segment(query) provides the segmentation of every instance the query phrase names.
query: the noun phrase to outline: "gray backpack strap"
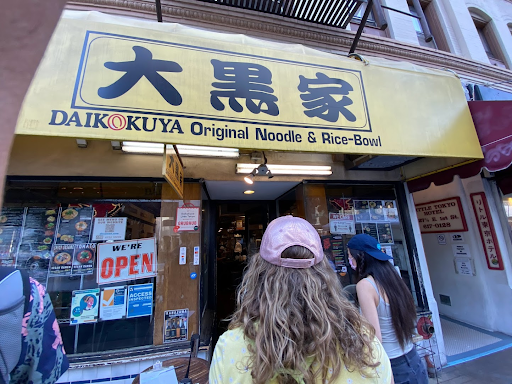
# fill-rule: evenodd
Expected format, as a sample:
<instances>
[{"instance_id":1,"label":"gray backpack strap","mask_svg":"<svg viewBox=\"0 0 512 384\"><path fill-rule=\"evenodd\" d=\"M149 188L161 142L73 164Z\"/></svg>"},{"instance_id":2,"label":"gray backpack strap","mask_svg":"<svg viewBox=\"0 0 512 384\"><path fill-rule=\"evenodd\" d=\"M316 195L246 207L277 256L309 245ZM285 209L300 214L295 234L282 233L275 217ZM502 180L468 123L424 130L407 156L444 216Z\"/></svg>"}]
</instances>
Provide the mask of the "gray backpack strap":
<instances>
[{"instance_id":1,"label":"gray backpack strap","mask_svg":"<svg viewBox=\"0 0 512 384\"><path fill-rule=\"evenodd\" d=\"M0 304L0 374L4 382L9 382L9 374L17 365L19 361L22 348L22 337L21 333L22 327L22 322L24 314L25 302L23 279L20 271L16 270L9 271L9 270L2 268L0 276L4 278L0 280L0 296L2 300Z\"/></svg>"}]
</instances>

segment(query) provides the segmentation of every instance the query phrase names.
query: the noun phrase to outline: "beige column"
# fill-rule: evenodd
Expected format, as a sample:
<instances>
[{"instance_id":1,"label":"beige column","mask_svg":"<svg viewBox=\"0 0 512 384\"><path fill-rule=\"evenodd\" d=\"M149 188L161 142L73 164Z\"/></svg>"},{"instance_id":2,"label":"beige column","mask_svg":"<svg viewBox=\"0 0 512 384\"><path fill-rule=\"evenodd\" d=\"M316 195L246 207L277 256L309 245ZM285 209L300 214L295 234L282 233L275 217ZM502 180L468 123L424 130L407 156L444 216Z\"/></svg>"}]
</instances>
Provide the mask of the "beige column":
<instances>
[{"instance_id":1,"label":"beige column","mask_svg":"<svg viewBox=\"0 0 512 384\"><path fill-rule=\"evenodd\" d=\"M14 131L20 107L33 75L42 57L65 3L65 0L9 0L2 3L0 15L0 192L0 203L3 197L4 183Z\"/></svg>"}]
</instances>

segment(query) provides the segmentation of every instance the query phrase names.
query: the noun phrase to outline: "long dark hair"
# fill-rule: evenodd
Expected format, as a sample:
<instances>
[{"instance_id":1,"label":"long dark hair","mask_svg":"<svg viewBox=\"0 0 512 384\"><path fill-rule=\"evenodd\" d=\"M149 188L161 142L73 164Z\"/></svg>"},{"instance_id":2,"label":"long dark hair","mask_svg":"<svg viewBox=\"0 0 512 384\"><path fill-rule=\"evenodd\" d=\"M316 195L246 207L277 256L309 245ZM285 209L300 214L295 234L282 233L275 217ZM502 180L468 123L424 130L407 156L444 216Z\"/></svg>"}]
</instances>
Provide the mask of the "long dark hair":
<instances>
[{"instance_id":1,"label":"long dark hair","mask_svg":"<svg viewBox=\"0 0 512 384\"><path fill-rule=\"evenodd\" d=\"M373 328L346 298L336 275L325 258L319 263L310 268L296 269L272 265L257 254L252 256L242 282L238 290L237 307L229 326L230 329L241 328L246 339L254 341L247 347L250 355L247 365L250 369L254 384L266 384L277 374L276 380L280 384L297 383L298 379L288 372L294 371L301 374L304 383L330 383L335 382L343 370L358 371L366 377L375 377L377 373L375 368L380 364L374 360L376 351L373 344L374 334ZM281 258L302 259L310 259L315 256L307 249L301 246L292 246L283 251Z\"/></svg>"},{"instance_id":2,"label":"long dark hair","mask_svg":"<svg viewBox=\"0 0 512 384\"><path fill-rule=\"evenodd\" d=\"M389 261L385 261L379 260L362 251L350 249L350 253L357 263L356 271L361 279L372 276L378 287L384 291L388 299L391 313L392 324L396 334L399 344L403 349L407 341L411 340L416 321L416 309L413 298L408 288Z\"/></svg>"}]
</instances>

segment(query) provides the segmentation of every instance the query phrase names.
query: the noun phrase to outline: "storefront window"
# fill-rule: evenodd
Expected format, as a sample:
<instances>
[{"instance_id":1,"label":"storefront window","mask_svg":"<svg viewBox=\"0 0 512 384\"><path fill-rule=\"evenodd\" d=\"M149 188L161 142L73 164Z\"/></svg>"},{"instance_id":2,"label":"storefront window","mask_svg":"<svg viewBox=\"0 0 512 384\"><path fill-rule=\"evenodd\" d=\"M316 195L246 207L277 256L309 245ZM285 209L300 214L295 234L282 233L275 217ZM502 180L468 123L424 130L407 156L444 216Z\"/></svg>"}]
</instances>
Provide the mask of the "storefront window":
<instances>
[{"instance_id":1,"label":"storefront window","mask_svg":"<svg viewBox=\"0 0 512 384\"><path fill-rule=\"evenodd\" d=\"M106 182L18 182L10 181L7 185L4 203L0 218L0 263L27 270L31 276L45 286L51 298L61 330L65 348L68 354L96 352L149 345L153 344L154 300L156 268L151 271L151 262L157 251L156 237L161 209L162 184L151 182L124 183ZM98 253L101 246L104 251L111 241L131 247L149 247L147 254L130 256L107 260L105 272L101 276L103 284L99 285L98 266L99 262Z\"/></svg>"},{"instance_id":2,"label":"storefront window","mask_svg":"<svg viewBox=\"0 0 512 384\"><path fill-rule=\"evenodd\" d=\"M507 219L508 222L511 229L512 231L512 194L509 194L503 197L503 205Z\"/></svg>"},{"instance_id":3,"label":"storefront window","mask_svg":"<svg viewBox=\"0 0 512 384\"><path fill-rule=\"evenodd\" d=\"M417 278L413 272L412 261L407 248L405 229L394 186L390 185L352 185L330 184L304 184L305 217L318 231L321 237L325 253L328 257L332 267L339 274L342 284L346 286L357 282L356 277L348 262L348 254L346 245L353 236L360 233L365 233L375 238L382 245L382 251L392 256L395 267L412 293L417 306L421 306L417 289Z\"/></svg>"}]
</instances>

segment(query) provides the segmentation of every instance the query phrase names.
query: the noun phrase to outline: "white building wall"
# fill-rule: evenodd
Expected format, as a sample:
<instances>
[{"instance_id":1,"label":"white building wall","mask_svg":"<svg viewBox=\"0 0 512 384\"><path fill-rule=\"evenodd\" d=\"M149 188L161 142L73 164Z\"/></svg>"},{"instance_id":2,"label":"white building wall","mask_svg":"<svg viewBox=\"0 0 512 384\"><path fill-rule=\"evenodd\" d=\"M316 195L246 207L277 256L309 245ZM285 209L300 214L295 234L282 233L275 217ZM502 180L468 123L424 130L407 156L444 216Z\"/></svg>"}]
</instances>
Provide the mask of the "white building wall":
<instances>
[{"instance_id":1,"label":"white building wall","mask_svg":"<svg viewBox=\"0 0 512 384\"><path fill-rule=\"evenodd\" d=\"M508 68L512 68L512 36L505 20L508 18L512 18L512 4L504 0L497 0L493 1L483 0L466 0L466 6L478 9L488 15L492 19L491 23L493 31L497 39Z\"/></svg>"},{"instance_id":2,"label":"white building wall","mask_svg":"<svg viewBox=\"0 0 512 384\"><path fill-rule=\"evenodd\" d=\"M442 329L439 315L440 313L438 303L435 296L431 277L429 271L426 254L414 205L413 194L409 193L406 185L405 184L407 200L407 203L411 220L411 224L415 239L418 254L418 258L420 273L420 283L422 281L429 308L432 314L432 319L435 331L435 343L437 344L438 356L439 360L434 362L437 367L446 365L447 359Z\"/></svg>"},{"instance_id":3,"label":"white building wall","mask_svg":"<svg viewBox=\"0 0 512 384\"><path fill-rule=\"evenodd\" d=\"M484 192L484 185L479 175L472 178L462 180L456 176L452 183L441 186L432 186L427 189L413 194L415 204L444 199L456 196L460 197L468 228L467 232L461 232L474 264L475 276L458 275L455 270L453 249L450 237L447 232L447 245L440 245L437 240L437 234L423 234L422 237L431 283L440 314L488 330L512 334L512 292L507 279L507 271L488 270L484 251L470 199L470 194L476 192ZM494 205L492 197L486 194L494 226L494 231L498 234L501 252L504 257L508 257L507 247L503 239L503 232L496 209L491 209ZM439 294L450 296L451 306L440 303ZM506 263L505 268L510 268L510 263Z\"/></svg>"},{"instance_id":4,"label":"white building wall","mask_svg":"<svg viewBox=\"0 0 512 384\"><path fill-rule=\"evenodd\" d=\"M469 12L468 8L473 7L479 9L490 16L493 21L493 27L509 67L512 68L512 38L507 23L512 23L512 3L505 0L496 0L492 1L486 0L432 0L452 53L489 64L487 55L483 47L477 31ZM383 9L389 24L389 32L391 38L408 43L419 44L416 32L413 25L411 17L389 10ZM409 9L406 0L383 0L381 4L408 13Z\"/></svg>"},{"instance_id":5,"label":"white building wall","mask_svg":"<svg viewBox=\"0 0 512 384\"><path fill-rule=\"evenodd\" d=\"M442 0L432 0L432 3L435 8L438 17L449 47L451 53L460 56L464 56L461 46L458 41L457 34L457 29L453 27L450 18L449 14L447 10L447 6L446 1Z\"/></svg>"},{"instance_id":6,"label":"white building wall","mask_svg":"<svg viewBox=\"0 0 512 384\"><path fill-rule=\"evenodd\" d=\"M416 32L414 28L413 22L411 17L391 10L383 9L386 19L387 18L390 37L396 40L419 45L419 43ZM406 0L381 0L382 4L391 8L399 10L404 12L409 13L408 5Z\"/></svg>"},{"instance_id":7,"label":"white building wall","mask_svg":"<svg viewBox=\"0 0 512 384\"><path fill-rule=\"evenodd\" d=\"M480 39L466 4L464 0L451 0L449 1L443 1L449 22L454 30L454 34L461 51L461 56L489 64L488 58Z\"/></svg>"},{"instance_id":8,"label":"white building wall","mask_svg":"<svg viewBox=\"0 0 512 384\"><path fill-rule=\"evenodd\" d=\"M512 68L512 36L507 24L512 22L512 2L505 0L432 0L449 46L451 53L488 64L490 63L480 39L476 28L469 12L469 8L475 8L490 16L492 20L491 24L504 56L508 68ZM392 39L408 43L419 45L418 38L412 22L412 17L391 10L383 9L388 21L389 34ZM409 13L407 0L382 0L383 5L405 12Z\"/></svg>"}]
</instances>

